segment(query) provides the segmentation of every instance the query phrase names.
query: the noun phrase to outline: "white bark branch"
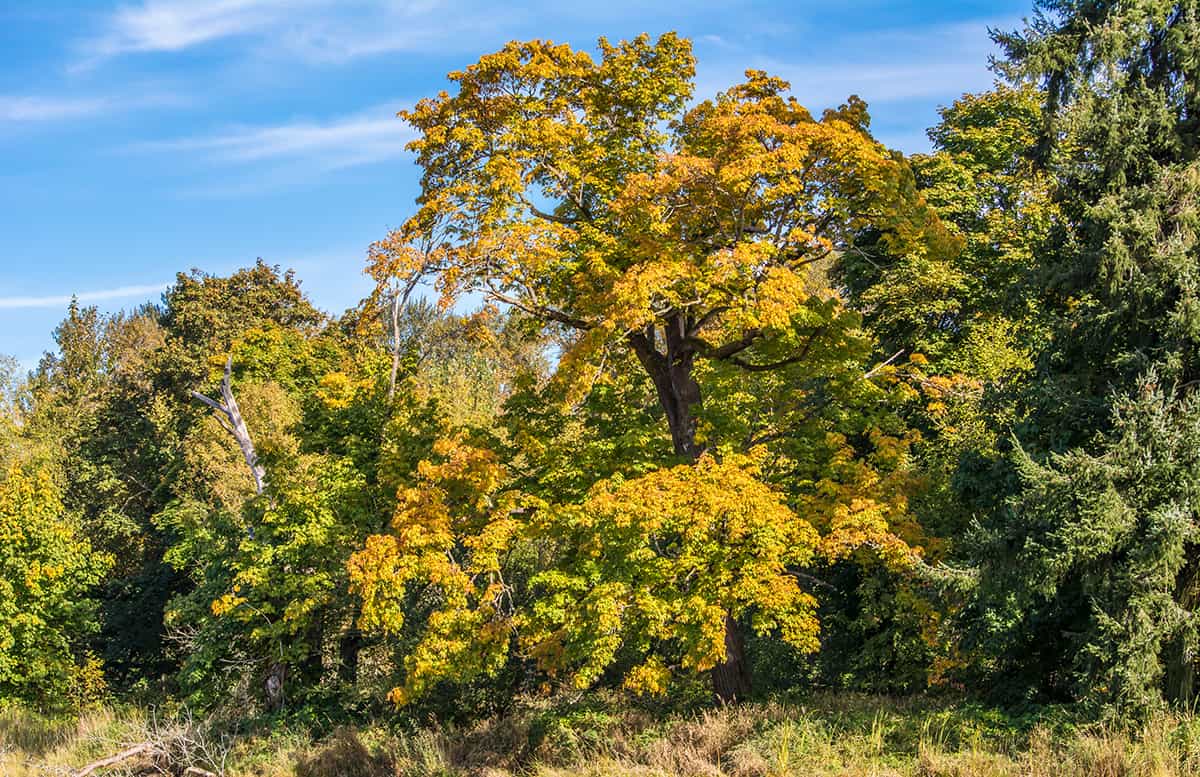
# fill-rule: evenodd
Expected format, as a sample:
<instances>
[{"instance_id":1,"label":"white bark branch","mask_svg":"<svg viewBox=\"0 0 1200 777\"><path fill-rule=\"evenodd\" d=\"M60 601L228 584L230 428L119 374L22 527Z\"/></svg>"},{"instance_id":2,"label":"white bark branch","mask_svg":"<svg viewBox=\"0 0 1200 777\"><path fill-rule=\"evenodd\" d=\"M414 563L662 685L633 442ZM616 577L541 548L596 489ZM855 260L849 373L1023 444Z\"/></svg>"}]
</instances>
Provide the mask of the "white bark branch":
<instances>
[{"instance_id":1,"label":"white bark branch","mask_svg":"<svg viewBox=\"0 0 1200 777\"><path fill-rule=\"evenodd\" d=\"M227 358L223 379L220 386L222 402L218 402L196 391L191 391L191 396L213 409L217 419L224 429L234 437L239 447L255 481L256 492L259 496L264 492L266 476L265 469L258 460L253 442L231 387L232 355Z\"/></svg>"}]
</instances>

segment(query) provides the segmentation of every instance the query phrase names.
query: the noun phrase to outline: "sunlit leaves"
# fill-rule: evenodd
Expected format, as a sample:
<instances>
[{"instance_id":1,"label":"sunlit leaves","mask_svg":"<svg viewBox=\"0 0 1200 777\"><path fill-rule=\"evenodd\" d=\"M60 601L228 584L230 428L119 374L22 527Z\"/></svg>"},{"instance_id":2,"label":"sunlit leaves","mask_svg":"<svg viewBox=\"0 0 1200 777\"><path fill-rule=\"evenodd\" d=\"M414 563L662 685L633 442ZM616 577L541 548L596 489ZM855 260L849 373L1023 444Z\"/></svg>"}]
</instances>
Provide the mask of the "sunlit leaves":
<instances>
[{"instance_id":1,"label":"sunlit leaves","mask_svg":"<svg viewBox=\"0 0 1200 777\"><path fill-rule=\"evenodd\" d=\"M93 551L76 519L66 513L50 474L44 470L28 473L14 468L0 475L0 699L13 698L53 708L65 705L73 695L72 684L77 673L91 664L84 650L86 638L98 629L96 602L92 597L92 588L112 565L112 559Z\"/></svg>"},{"instance_id":2,"label":"sunlit leaves","mask_svg":"<svg viewBox=\"0 0 1200 777\"><path fill-rule=\"evenodd\" d=\"M870 138L861 100L815 118L786 93L787 83L751 70L745 83L685 111L694 69L689 43L669 34L653 42L646 36L617 44L601 43L601 60L546 41L515 43L450 76L459 91L424 100L402 115L422 133L412 145L425 172L417 214L373 250L370 266L379 281L430 275L447 300L475 290L530 313L549 325L589 330L563 354L566 366L599 361L602 351L634 333L687 323L689 347L717 359L730 344L745 341L740 350L783 336L800 324L817 328L839 313L826 307L824 317L795 321L810 299L833 300L838 295L823 277L829 261L853 245L856 233L870 226L897 252L940 256L955 246L917 194L908 164ZM563 379L580 381L589 369L565 370Z\"/></svg>"}]
</instances>

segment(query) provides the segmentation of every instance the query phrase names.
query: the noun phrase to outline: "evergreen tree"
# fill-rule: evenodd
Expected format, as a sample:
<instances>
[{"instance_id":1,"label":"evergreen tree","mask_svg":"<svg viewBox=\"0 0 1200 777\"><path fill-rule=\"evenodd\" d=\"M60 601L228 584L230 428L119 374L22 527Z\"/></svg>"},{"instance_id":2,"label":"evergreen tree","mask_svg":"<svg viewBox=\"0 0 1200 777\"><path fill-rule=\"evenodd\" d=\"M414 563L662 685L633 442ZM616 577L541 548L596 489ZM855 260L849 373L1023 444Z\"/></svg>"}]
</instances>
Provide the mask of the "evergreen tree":
<instances>
[{"instance_id":1,"label":"evergreen tree","mask_svg":"<svg viewBox=\"0 0 1200 777\"><path fill-rule=\"evenodd\" d=\"M1196 545L1196 464L1195 389L1200 381L1200 263L1200 2L1058 0L1045 3L1023 32L996 36L1009 55L999 68L1012 79L1037 81L1046 91L1045 121L1037 157L1055 181L1060 218L1041 248L1032 291L1055 319L1050 341L1038 359L1036 377L1021 397L1020 444L1008 481L989 471L984 491L1015 482L1015 495L985 516L972 549L981 567L978 588L963 616L974 645L996 660L989 668L1023 688L1059 697L1084 698L1121 711L1143 711L1170 697L1191 696L1194 602L1200 549Z\"/></svg>"}]
</instances>

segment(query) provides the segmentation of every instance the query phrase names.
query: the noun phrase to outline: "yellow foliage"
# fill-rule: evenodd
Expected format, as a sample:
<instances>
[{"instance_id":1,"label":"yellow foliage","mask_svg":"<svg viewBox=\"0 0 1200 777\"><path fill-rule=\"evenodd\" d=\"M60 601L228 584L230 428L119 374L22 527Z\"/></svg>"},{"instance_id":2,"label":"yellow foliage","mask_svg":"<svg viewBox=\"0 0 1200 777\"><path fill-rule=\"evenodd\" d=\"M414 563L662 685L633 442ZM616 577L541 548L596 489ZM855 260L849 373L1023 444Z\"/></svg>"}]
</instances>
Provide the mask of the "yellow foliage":
<instances>
[{"instance_id":1,"label":"yellow foliage","mask_svg":"<svg viewBox=\"0 0 1200 777\"><path fill-rule=\"evenodd\" d=\"M442 93L400 113L420 134L410 145L425 172L419 209L402 227L372 247L367 268L381 287L431 275L445 305L471 291L584 334L566 346L560 378L586 382L607 345L626 343L631 333L690 322L686 345L702 357L721 358L729 346L785 334L798 324L835 340L840 306L810 307L809 298L836 299L823 269L866 227L877 231L888 249L899 254L949 256L958 245L918 194L908 164L869 136L864 103L857 101L817 118L786 93L790 85L761 71L746 71L746 81L687 110L695 67L689 42L670 33L653 42L647 35L617 44L601 41L602 59L547 41L514 42L450 77L458 92Z\"/></svg>"}]
</instances>

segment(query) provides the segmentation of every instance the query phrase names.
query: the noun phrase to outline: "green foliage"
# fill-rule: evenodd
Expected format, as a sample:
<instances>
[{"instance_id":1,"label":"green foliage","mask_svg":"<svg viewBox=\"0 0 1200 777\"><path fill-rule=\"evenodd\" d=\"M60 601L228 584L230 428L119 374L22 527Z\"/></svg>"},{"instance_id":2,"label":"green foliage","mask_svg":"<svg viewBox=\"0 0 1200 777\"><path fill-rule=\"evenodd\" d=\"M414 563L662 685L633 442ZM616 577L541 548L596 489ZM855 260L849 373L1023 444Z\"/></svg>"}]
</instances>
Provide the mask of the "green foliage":
<instances>
[{"instance_id":1,"label":"green foliage","mask_svg":"<svg viewBox=\"0 0 1200 777\"><path fill-rule=\"evenodd\" d=\"M1193 397L1175 399L1173 387L1163 387L1151 376L1134 395L1116 404L1111 433L1095 454L1076 449L1041 465L1019 450L1014 456L1023 487L1001 517L982 526L974 539L976 557L983 559L979 604L962 615L979 642L998 657L997 673L1036 672L1033 680L1049 689L1115 705L1121 712L1136 712L1161 705L1164 689L1184 700L1194 693L1190 660L1198 645L1193 615L1200 586L1190 559L1200 535L1196 522L1200 495L1200 403Z\"/></svg>"},{"instance_id":2,"label":"green foliage","mask_svg":"<svg viewBox=\"0 0 1200 777\"><path fill-rule=\"evenodd\" d=\"M103 691L95 684L95 659L86 652L87 639L98 630L97 603L90 593L112 563L112 559L94 551L75 518L66 513L50 473L40 469L29 473L13 467L0 480L0 700L22 700L44 708L57 708L96 700L87 696Z\"/></svg>"},{"instance_id":3,"label":"green foliage","mask_svg":"<svg viewBox=\"0 0 1200 777\"><path fill-rule=\"evenodd\" d=\"M323 652L351 629L356 613L349 596L345 573L346 557L377 520L365 500L368 490L350 463L309 455L293 461L286 475L279 469L272 480L269 499L247 502L238 514L219 514L199 503L181 503L163 512L158 521L177 538L166 560L191 576L196 586L190 593L172 600L167 611L168 625L184 656L179 681L191 700L207 706L217 701L254 704L262 681L276 664L289 668L293 703L300 703L323 684Z\"/></svg>"},{"instance_id":4,"label":"green foliage","mask_svg":"<svg viewBox=\"0 0 1200 777\"><path fill-rule=\"evenodd\" d=\"M600 481L579 506L550 506L535 513L531 522L535 538L556 548L555 566L535 575L529 584L536 590L528 623L523 625L522 642L545 671L567 671L576 687L588 688L624 653L636 663L623 672L623 685L640 693L665 693L674 671L706 672L726 658L727 619L746 619L757 634L778 634L786 644L805 653L817 650L816 601L787 570L810 563L817 551L818 535L811 525L788 509L779 495L760 482L755 462L730 455L719 462L707 457L696 464L658 470L638 478Z\"/></svg>"},{"instance_id":5,"label":"green foliage","mask_svg":"<svg viewBox=\"0 0 1200 777\"><path fill-rule=\"evenodd\" d=\"M998 35L1007 82L953 102L929 132L934 151L908 159L873 140L866 105L856 97L816 116L790 96L787 83L755 69L724 92L695 101L692 46L674 33L599 45L598 56L546 41L514 42L449 76L454 87L405 111L423 178L415 213L366 255L375 292L338 320L314 308L293 274L260 262L227 276L180 273L159 304L109 316L72 302L47 354L26 381L0 360L0 695L51 706L78 702L104 685L240 715L278 704L299 726L371 707L388 687L407 713L462 721L556 689L625 689L694 704L705 672L722 701L748 698L750 664L768 671L760 693L826 686L906 693L968 680L1020 701L1083 701L1087 710L1135 714L1194 700L1200 590L1200 393L1200 8L1195 0L1045 0L1022 32ZM787 773L797 726L774 720L737 730L772 749L737 772ZM592 749L609 718L583 707L527 733ZM384 767L349 737L304 768ZM235 395L247 431L203 399ZM937 742L920 751L925 772L936 773ZM886 740L884 715L864 743ZM431 280L440 304L419 298Z\"/></svg>"},{"instance_id":6,"label":"green foliage","mask_svg":"<svg viewBox=\"0 0 1200 777\"><path fill-rule=\"evenodd\" d=\"M1031 397L1031 431L1041 451L1088 443L1093 431L1108 426L1110 393L1126 394L1151 367L1163 381L1188 386L1199 377L1200 303L1197 298L1200 243L1200 151L1197 146L1196 82L1200 69L1195 53L1200 26L1194 1L1135 0L1114 4L1077 0L1047 3L1025 31L999 37L1011 56L1003 71L1011 77L1039 81L1046 87L1049 110L1040 150L1043 163L1054 178L1063 221L1040 251L1039 269L1047 304L1058 314L1054 344L1042 354L1042 378Z\"/></svg>"},{"instance_id":7,"label":"green foliage","mask_svg":"<svg viewBox=\"0 0 1200 777\"><path fill-rule=\"evenodd\" d=\"M997 36L1009 55L1001 70L1011 78L1038 82L1046 91L1046 109L1037 158L1053 180L1058 221L1037 247L1036 298L1052 317L1051 338L1038 356L1036 377L1016 393L1020 447L1010 467L985 467L975 485L986 508L971 556L981 575L963 618L994 677L1010 692L1077 698L1122 714L1140 714L1170 699L1186 704L1192 697L1196 551L1194 498L1195 388L1199 361L1200 185L1195 82L1200 73L1196 44L1200 23L1196 3L1146 0L1112 3L1046 2L1024 31Z\"/></svg>"}]
</instances>

